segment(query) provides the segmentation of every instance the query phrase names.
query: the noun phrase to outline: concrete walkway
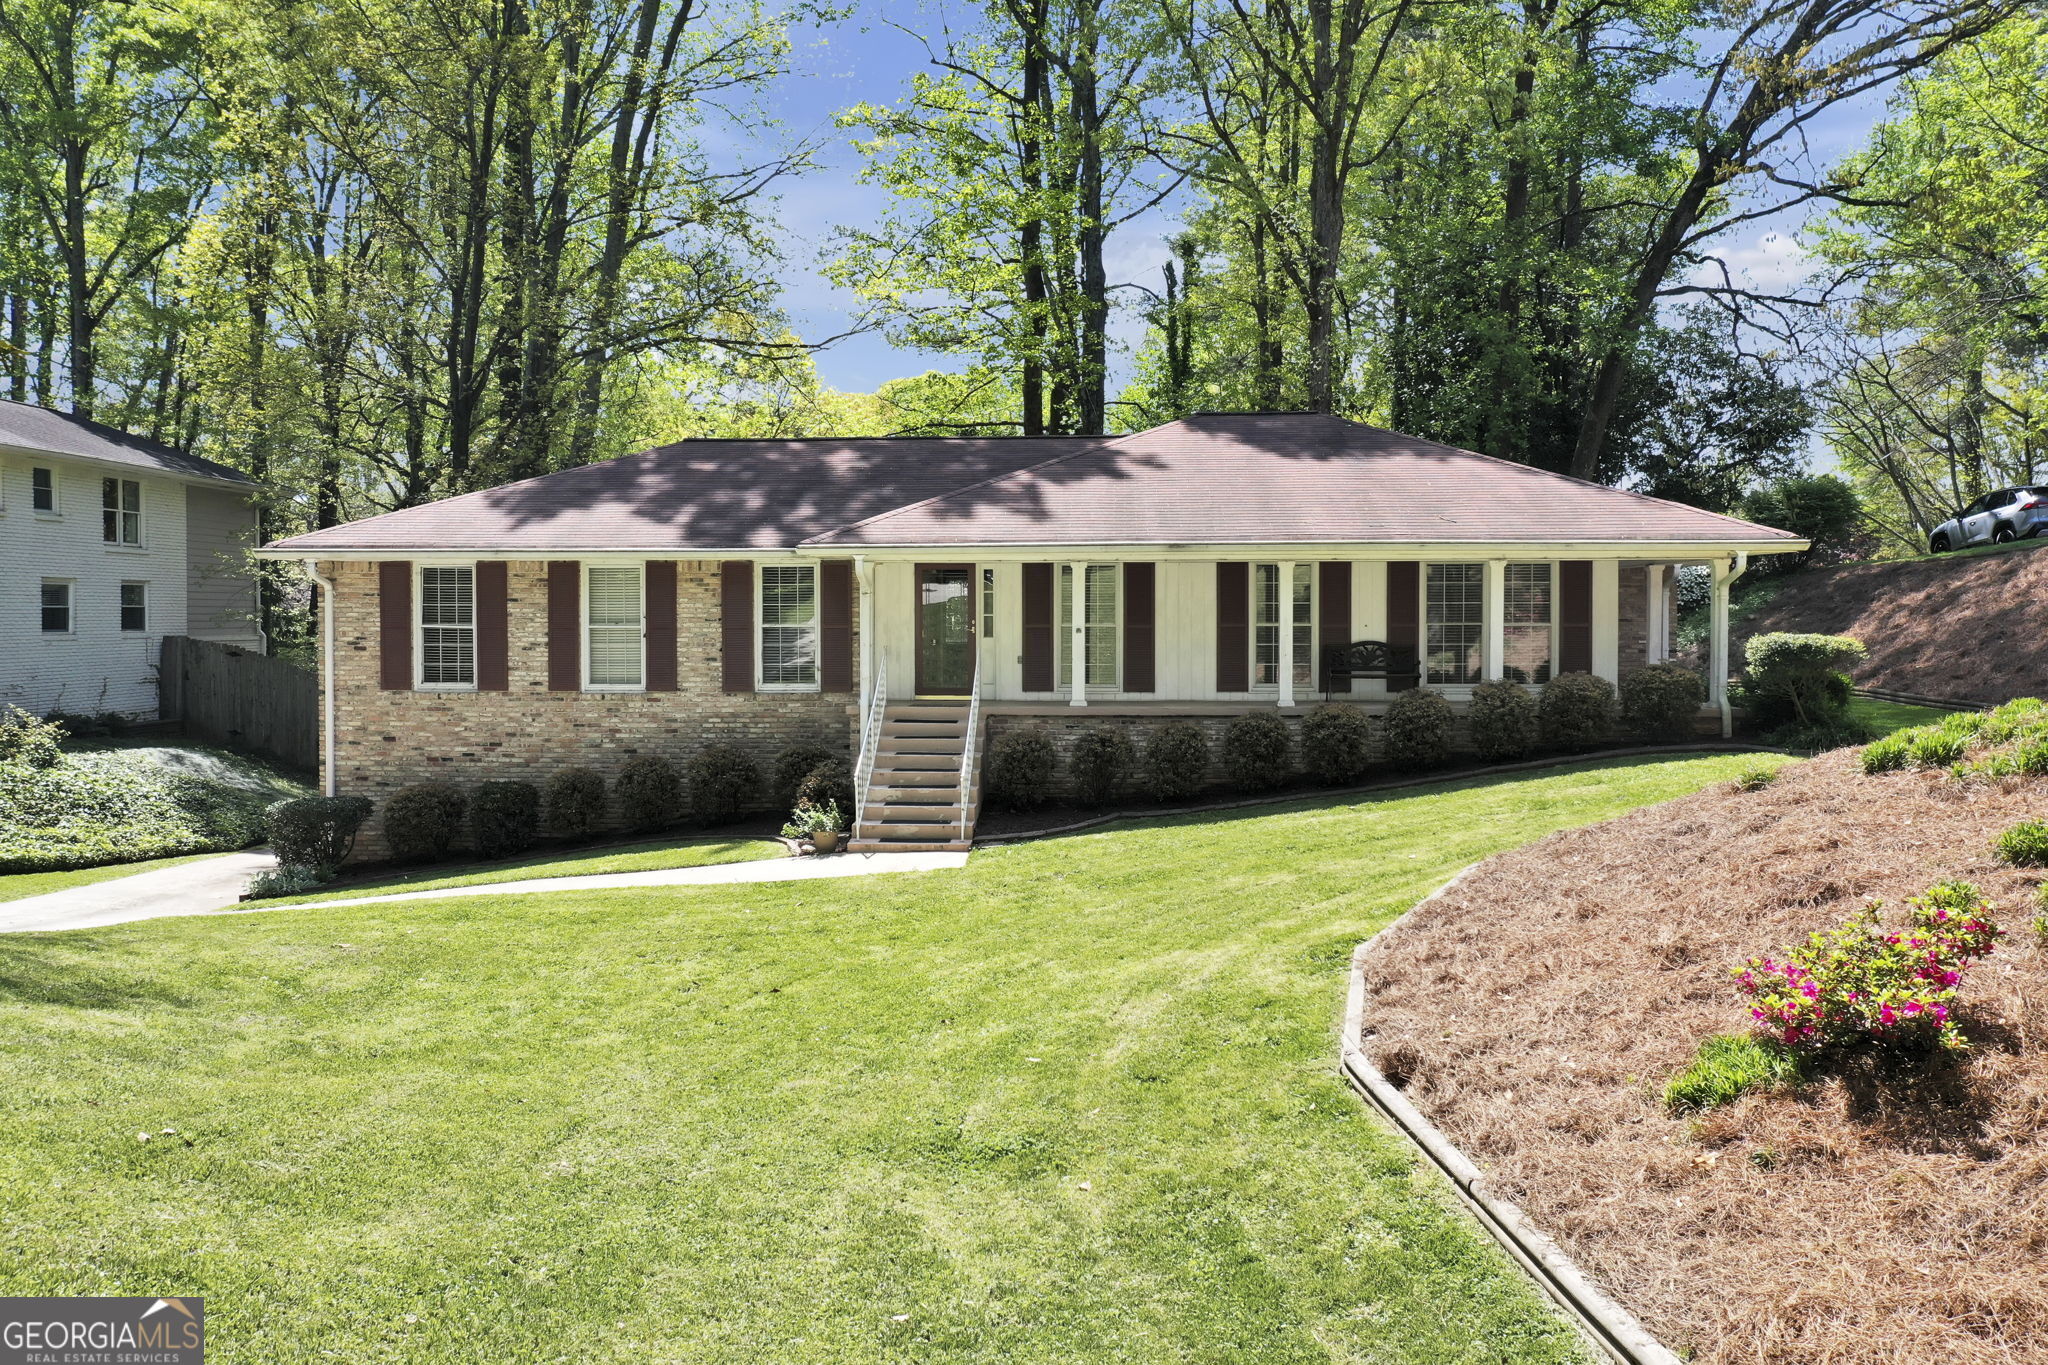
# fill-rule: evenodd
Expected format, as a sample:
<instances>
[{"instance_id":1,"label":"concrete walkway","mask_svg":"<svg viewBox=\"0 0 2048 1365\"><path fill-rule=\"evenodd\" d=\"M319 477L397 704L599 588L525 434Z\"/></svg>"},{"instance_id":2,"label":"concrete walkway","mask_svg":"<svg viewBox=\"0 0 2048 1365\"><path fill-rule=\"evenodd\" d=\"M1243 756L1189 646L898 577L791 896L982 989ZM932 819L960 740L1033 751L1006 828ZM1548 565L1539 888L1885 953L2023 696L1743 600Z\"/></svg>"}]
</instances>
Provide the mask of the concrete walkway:
<instances>
[{"instance_id":1,"label":"concrete walkway","mask_svg":"<svg viewBox=\"0 0 2048 1365\"><path fill-rule=\"evenodd\" d=\"M846 853L828 857L783 858L633 872L523 879L478 885L320 901L239 902L248 877L274 864L270 853L236 854L0 904L0 933L76 929L170 916L307 908L328 908L469 896L781 882L962 868L970 857L966 852Z\"/></svg>"},{"instance_id":2,"label":"concrete walkway","mask_svg":"<svg viewBox=\"0 0 2048 1365\"><path fill-rule=\"evenodd\" d=\"M144 919L214 913L237 904L251 876L275 866L275 859L266 849L233 853L7 902L0 902L0 932L33 932L104 926Z\"/></svg>"}]
</instances>

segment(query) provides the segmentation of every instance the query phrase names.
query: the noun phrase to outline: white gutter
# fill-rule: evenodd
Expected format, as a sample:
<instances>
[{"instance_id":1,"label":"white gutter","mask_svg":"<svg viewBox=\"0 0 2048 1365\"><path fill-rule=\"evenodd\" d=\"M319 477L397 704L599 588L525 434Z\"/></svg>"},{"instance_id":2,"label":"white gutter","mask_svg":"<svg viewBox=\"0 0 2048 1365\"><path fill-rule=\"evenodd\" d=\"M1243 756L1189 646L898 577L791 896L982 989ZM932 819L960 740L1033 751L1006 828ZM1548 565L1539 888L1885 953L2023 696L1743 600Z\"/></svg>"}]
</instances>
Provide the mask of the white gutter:
<instances>
[{"instance_id":1,"label":"white gutter","mask_svg":"<svg viewBox=\"0 0 2048 1365\"><path fill-rule=\"evenodd\" d=\"M322 603L321 687L322 699L322 793L326 796L337 796L337 780L335 768L335 710L334 677L335 621L334 610L335 584L319 573L316 560L303 560L306 571L320 590Z\"/></svg>"},{"instance_id":2,"label":"white gutter","mask_svg":"<svg viewBox=\"0 0 2048 1365\"><path fill-rule=\"evenodd\" d=\"M685 560L798 558L803 559L933 560L947 554L991 559L1071 562L1078 551L1095 562L1132 559L1145 561L1239 559L1328 559L1465 561L1506 557L1648 559L1678 562L1705 560L1721 555L1794 553L1809 548L1807 541L1683 542L1549 541L1212 543L934 544L889 546L863 545L821 545L717 547L557 546L510 549L465 547L358 548L319 546L320 558L356 562L411 561L430 556L465 561L532 561L593 556ZM304 561L308 551L285 542L254 551L261 558Z\"/></svg>"}]
</instances>

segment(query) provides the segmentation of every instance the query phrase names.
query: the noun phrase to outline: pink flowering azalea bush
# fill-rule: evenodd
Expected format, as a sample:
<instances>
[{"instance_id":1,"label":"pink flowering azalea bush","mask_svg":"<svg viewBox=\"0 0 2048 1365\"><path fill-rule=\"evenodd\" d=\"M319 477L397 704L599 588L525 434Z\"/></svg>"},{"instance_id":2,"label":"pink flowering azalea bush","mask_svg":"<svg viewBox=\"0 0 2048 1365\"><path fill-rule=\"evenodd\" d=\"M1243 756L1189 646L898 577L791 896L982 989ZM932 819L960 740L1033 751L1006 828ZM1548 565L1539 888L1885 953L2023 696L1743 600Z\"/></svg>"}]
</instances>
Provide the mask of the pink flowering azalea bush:
<instances>
[{"instance_id":1,"label":"pink flowering azalea bush","mask_svg":"<svg viewBox=\"0 0 2048 1365\"><path fill-rule=\"evenodd\" d=\"M1806 944L1774 956L1754 958L1734 973L1740 992L1749 1000L1753 1019L1785 1046L1817 1051L1866 1041L1929 1042L1950 1050L1969 1046L1954 1017L1957 989L1965 968L1991 951L2002 931L1988 918L1989 906L1975 885L1951 880L1932 887L1925 896L1911 899L1907 925L1896 932L1883 930L1877 901L1840 928L1811 935Z\"/></svg>"}]
</instances>

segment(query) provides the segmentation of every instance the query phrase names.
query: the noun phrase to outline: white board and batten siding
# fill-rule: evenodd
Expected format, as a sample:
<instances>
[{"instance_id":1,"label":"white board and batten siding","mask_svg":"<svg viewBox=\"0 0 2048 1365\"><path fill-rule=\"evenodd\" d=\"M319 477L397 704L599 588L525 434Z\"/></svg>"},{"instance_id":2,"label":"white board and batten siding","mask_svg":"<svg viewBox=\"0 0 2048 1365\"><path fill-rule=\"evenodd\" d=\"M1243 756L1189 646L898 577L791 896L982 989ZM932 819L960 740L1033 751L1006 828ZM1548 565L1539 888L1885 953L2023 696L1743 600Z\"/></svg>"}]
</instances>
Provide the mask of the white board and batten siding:
<instances>
[{"instance_id":1,"label":"white board and batten siding","mask_svg":"<svg viewBox=\"0 0 2048 1365\"><path fill-rule=\"evenodd\" d=\"M11 703L35 712L119 713L146 718L158 713L157 669L164 636L190 634L263 648L253 620L254 582L244 567L237 580L226 571L231 555L253 543L256 516L248 499L234 490L198 487L179 479L54 455L0 450L0 704ZM137 479L142 489L141 545L109 544L103 534L102 479ZM43 630L42 591L45 581L65 582L70 587L71 629L62 633ZM126 583L142 583L146 610L142 630L122 629L121 588ZM56 508L40 512L33 506L32 470L52 469L56 488Z\"/></svg>"},{"instance_id":2,"label":"white board and batten siding","mask_svg":"<svg viewBox=\"0 0 2048 1365\"><path fill-rule=\"evenodd\" d=\"M1156 560L1155 691L1137 694L1092 687L1086 691L1090 701L1215 701L1274 700L1276 689L1226 693L1216 689L1216 561ZM1011 561L983 561L975 566L978 594L981 568L994 568L997 599L994 641L980 640L983 697L1003 701L1059 701L1069 694L1025 693L1022 688L1022 563ZM885 657L891 695L910 696L915 688L915 565L901 560L881 560L873 568L878 644ZM1598 675L1617 678L1621 566L1612 559L1593 561L1593 666ZM1387 563L1382 560L1361 560L1351 563L1351 640L1387 638ZM1385 696L1384 683L1361 679L1349 695L1359 699ZM1321 698L1318 689L1297 688L1297 701L1305 704Z\"/></svg>"}]
</instances>

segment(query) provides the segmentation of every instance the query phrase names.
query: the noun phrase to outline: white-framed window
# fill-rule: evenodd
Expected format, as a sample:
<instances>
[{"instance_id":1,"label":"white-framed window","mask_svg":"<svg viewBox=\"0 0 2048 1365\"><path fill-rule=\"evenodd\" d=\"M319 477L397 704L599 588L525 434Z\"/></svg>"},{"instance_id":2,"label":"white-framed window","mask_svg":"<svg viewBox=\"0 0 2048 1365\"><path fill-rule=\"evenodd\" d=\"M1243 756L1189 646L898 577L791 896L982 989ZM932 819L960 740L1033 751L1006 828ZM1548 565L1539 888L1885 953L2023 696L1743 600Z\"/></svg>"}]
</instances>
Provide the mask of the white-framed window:
<instances>
[{"instance_id":1,"label":"white-framed window","mask_svg":"<svg viewBox=\"0 0 2048 1365\"><path fill-rule=\"evenodd\" d=\"M1314 686L1314 586L1313 565L1302 563L1293 565L1291 582L1283 589L1280 564L1266 563L1253 565L1252 599L1253 611L1251 678L1254 688L1278 688L1281 666L1291 667L1295 687Z\"/></svg>"},{"instance_id":2,"label":"white-framed window","mask_svg":"<svg viewBox=\"0 0 2048 1365\"><path fill-rule=\"evenodd\" d=\"M1090 564L1083 566L1084 575L1082 624L1085 687L1115 689L1119 684L1118 630L1121 574L1117 564ZM1062 564L1059 571L1058 606L1058 687L1070 690L1073 681L1074 617L1074 565Z\"/></svg>"},{"instance_id":3,"label":"white-framed window","mask_svg":"<svg viewBox=\"0 0 2048 1365\"><path fill-rule=\"evenodd\" d=\"M980 585L981 643L983 647L993 647L996 625L995 605L996 585L996 570L992 567L982 567Z\"/></svg>"},{"instance_id":4,"label":"white-framed window","mask_svg":"<svg viewBox=\"0 0 2048 1365\"><path fill-rule=\"evenodd\" d=\"M137 546L142 545L142 494L139 480L109 477L103 479L103 539L109 544Z\"/></svg>"},{"instance_id":5,"label":"white-framed window","mask_svg":"<svg viewBox=\"0 0 2048 1365\"><path fill-rule=\"evenodd\" d=\"M472 689L476 685L475 578L473 565L422 565L418 571L418 684L423 688Z\"/></svg>"},{"instance_id":6,"label":"white-framed window","mask_svg":"<svg viewBox=\"0 0 2048 1365\"><path fill-rule=\"evenodd\" d=\"M593 690L635 690L645 686L644 570L641 565L585 565L585 686Z\"/></svg>"},{"instance_id":7,"label":"white-framed window","mask_svg":"<svg viewBox=\"0 0 2048 1365\"><path fill-rule=\"evenodd\" d=\"M762 564L759 569L758 614L758 685L761 690L811 691L819 688L820 607L815 564Z\"/></svg>"},{"instance_id":8,"label":"white-framed window","mask_svg":"<svg viewBox=\"0 0 2048 1365\"><path fill-rule=\"evenodd\" d=\"M1554 571L1552 563L1509 563L1504 566L1503 643L1502 675L1506 680L1527 684L1546 684L1553 674L1555 655L1555 610Z\"/></svg>"},{"instance_id":9,"label":"white-framed window","mask_svg":"<svg viewBox=\"0 0 2048 1365\"><path fill-rule=\"evenodd\" d=\"M125 632L145 632L148 628L147 595L147 584L140 581L124 581L119 586L119 628Z\"/></svg>"},{"instance_id":10,"label":"white-framed window","mask_svg":"<svg viewBox=\"0 0 2048 1365\"><path fill-rule=\"evenodd\" d=\"M31 468L31 510L46 515L56 515L59 511L56 473L53 468L39 466Z\"/></svg>"},{"instance_id":11,"label":"white-framed window","mask_svg":"<svg viewBox=\"0 0 2048 1365\"><path fill-rule=\"evenodd\" d=\"M1424 589L1424 682L1431 684L1468 685L1480 682L1483 668L1484 607L1484 566L1477 563L1427 564Z\"/></svg>"},{"instance_id":12,"label":"white-framed window","mask_svg":"<svg viewBox=\"0 0 2048 1365\"><path fill-rule=\"evenodd\" d=\"M72 585L69 581L44 579L40 587L40 628L44 634L70 634L73 629Z\"/></svg>"}]
</instances>

